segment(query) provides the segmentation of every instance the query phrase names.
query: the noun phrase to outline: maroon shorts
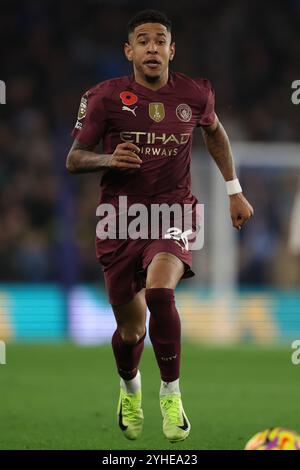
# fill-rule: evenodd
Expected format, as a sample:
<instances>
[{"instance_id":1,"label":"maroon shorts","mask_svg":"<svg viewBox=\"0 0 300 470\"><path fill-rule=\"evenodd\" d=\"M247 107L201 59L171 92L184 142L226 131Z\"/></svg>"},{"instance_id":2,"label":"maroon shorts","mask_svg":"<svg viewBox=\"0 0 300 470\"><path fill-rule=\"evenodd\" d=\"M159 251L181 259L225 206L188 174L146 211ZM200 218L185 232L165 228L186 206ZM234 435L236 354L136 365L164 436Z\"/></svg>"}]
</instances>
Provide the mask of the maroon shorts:
<instances>
[{"instance_id":1,"label":"maroon shorts","mask_svg":"<svg viewBox=\"0 0 300 470\"><path fill-rule=\"evenodd\" d=\"M161 252L167 252L173 254L185 263L185 271L182 278L188 278L193 276L191 251L186 250L181 242L171 239L158 239L154 240L148 239L145 240L141 239L135 240L129 239L123 240L113 239L101 240L96 238L96 251L99 262L102 264L107 292L108 292L109 300L112 305L120 305L129 302L145 285L147 268L155 255Z\"/></svg>"}]
</instances>

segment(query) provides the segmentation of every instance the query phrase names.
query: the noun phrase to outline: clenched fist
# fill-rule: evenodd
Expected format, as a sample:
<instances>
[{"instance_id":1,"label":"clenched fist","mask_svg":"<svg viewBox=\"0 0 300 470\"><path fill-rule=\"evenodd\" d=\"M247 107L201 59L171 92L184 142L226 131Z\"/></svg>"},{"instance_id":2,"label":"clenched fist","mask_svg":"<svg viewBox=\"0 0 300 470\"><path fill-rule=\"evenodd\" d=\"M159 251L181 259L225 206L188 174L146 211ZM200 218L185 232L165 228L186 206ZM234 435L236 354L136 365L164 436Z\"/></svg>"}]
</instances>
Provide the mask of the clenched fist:
<instances>
[{"instance_id":1,"label":"clenched fist","mask_svg":"<svg viewBox=\"0 0 300 470\"><path fill-rule=\"evenodd\" d=\"M132 170L140 168L142 161L137 154L141 151L135 144L128 142L118 144L114 152L110 157L108 165L109 168L121 170L121 171L128 170Z\"/></svg>"},{"instance_id":2,"label":"clenched fist","mask_svg":"<svg viewBox=\"0 0 300 470\"><path fill-rule=\"evenodd\" d=\"M238 193L230 196L230 210L232 222L233 226L239 230L240 230L245 222L253 216L254 212L253 208L251 205L243 195L242 193Z\"/></svg>"}]
</instances>

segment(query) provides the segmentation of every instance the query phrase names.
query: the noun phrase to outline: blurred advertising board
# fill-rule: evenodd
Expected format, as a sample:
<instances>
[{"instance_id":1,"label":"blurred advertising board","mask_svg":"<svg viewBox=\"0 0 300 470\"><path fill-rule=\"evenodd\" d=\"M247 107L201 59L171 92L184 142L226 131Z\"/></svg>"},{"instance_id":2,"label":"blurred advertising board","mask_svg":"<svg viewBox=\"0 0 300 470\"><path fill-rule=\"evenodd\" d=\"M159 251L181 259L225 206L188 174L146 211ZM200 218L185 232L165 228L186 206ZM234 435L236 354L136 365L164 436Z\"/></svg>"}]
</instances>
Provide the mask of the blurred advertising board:
<instances>
[{"instance_id":1,"label":"blurred advertising board","mask_svg":"<svg viewBox=\"0 0 300 470\"><path fill-rule=\"evenodd\" d=\"M62 289L54 285L11 284L0 284L0 340L7 340L28 341L57 340L64 339L66 335L66 321L65 298Z\"/></svg>"}]
</instances>

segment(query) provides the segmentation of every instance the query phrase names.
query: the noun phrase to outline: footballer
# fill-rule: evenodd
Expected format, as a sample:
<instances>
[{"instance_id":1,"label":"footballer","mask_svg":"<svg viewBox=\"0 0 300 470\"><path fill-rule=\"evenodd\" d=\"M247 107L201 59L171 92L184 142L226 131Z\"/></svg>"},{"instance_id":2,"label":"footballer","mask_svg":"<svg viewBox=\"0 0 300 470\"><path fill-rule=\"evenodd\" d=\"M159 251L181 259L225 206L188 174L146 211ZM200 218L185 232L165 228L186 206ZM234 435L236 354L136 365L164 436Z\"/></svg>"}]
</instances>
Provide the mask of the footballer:
<instances>
[{"instance_id":1,"label":"footballer","mask_svg":"<svg viewBox=\"0 0 300 470\"><path fill-rule=\"evenodd\" d=\"M170 71L169 66L175 55L175 46L171 34L171 22L163 12L146 10L138 13L128 24L128 38L123 51L134 68L131 75L104 81L87 91L82 97L77 120L73 133L74 141L67 158L66 167L70 173L101 172L101 189L100 204L110 204L117 208L120 196L127 196L129 205L139 203L148 207L154 204L190 204L193 208L197 202L191 191L191 153L193 132L196 127L201 128L206 147L222 173L230 202L230 213L233 225L239 230L253 214L253 209L244 196L236 174L231 148L227 135L214 110L214 92L209 81L202 78L193 79L181 73ZM179 384L181 353L181 324L174 297L174 290L181 279L193 276L191 252L182 242L162 237L154 239L95 238L97 257L103 268L106 288L117 326L112 338L112 346L120 381L120 393L117 412L119 427L127 439L137 439L142 432L143 421L140 364L146 332L146 308L150 310L149 334L161 376L159 402L163 420L163 433L170 442L182 441L190 434L191 425L183 407ZM104 154L95 153L95 149L101 140Z\"/></svg>"}]
</instances>

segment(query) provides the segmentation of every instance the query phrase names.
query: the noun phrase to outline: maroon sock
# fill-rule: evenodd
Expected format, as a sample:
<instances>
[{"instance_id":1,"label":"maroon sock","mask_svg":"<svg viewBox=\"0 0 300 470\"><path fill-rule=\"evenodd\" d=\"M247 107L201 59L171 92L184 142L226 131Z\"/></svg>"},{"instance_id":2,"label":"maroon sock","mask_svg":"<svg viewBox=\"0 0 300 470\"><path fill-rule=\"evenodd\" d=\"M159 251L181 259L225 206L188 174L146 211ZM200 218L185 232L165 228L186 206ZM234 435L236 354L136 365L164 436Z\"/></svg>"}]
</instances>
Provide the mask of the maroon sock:
<instances>
[{"instance_id":1,"label":"maroon sock","mask_svg":"<svg viewBox=\"0 0 300 470\"><path fill-rule=\"evenodd\" d=\"M134 378L138 372L138 368L140 360L144 347L144 340L146 333L137 343L133 344L126 344L123 340L118 330L118 328L114 333L112 340L112 346L119 374L124 380L130 380Z\"/></svg>"},{"instance_id":2,"label":"maroon sock","mask_svg":"<svg viewBox=\"0 0 300 470\"><path fill-rule=\"evenodd\" d=\"M180 370L180 361L181 345L180 341L181 335L181 328L180 319L175 305L174 294L174 290L166 288L155 288L146 290L145 296L147 305L151 313L149 325L149 333L160 371L161 379L166 382L170 382L179 378Z\"/></svg>"}]
</instances>

